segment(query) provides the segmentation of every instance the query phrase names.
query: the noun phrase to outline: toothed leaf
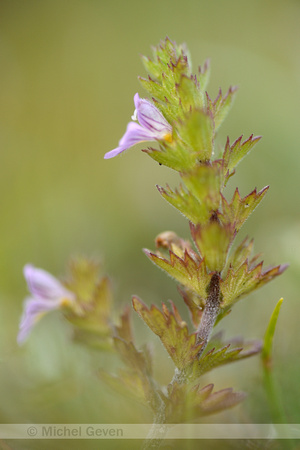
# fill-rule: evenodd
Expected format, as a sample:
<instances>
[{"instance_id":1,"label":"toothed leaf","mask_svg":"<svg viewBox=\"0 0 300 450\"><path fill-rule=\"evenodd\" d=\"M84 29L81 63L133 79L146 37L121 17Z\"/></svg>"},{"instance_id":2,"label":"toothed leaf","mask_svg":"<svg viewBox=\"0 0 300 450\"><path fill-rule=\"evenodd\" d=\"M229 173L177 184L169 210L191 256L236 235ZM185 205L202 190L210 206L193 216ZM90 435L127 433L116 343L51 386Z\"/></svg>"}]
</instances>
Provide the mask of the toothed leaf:
<instances>
[{"instance_id":1,"label":"toothed leaf","mask_svg":"<svg viewBox=\"0 0 300 450\"><path fill-rule=\"evenodd\" d=\"M228 91L224 97L221 88L216 99L213 102L207 94L208 111L212 114L214 121L216 131L220 126L226 117L233 103L235 96L237 88L235 87L230 87Z\"/></svg>"},{"instance_id":2,"label":"toothed leaf","mask_svg":"<svg viewBox=\"0 0 300 450\"><path fill-rule=\"evenodd\" d=\"M244 400L245 394L241 392L235 392L230 388L212 393L214 385L210 384L202 388L198 385L192 387L190 386L174 383L171 387L169 384L169 401L166 407L166 423L190 423L200 418L232 407Z\"/></svg>"},{"instance_id":3,"label":"toothed leaf","mask_svg":"<svg viewBox=\"0 0 300 450\"><path fill-rule=\"evenodd\" d=\"M165 102L165 99L166 93L162 85L156 81L152 80L150 76L148 79L142 78L144 77L139 77L139 80L144 89L152 96L161 101L161 102Z\"/></svg>"},{"instance_id":4,"label":"toothed leaf","mask_svg":"<svg viewBox=\"0 0 300 450\"><path fill-rule=\"evenodd\" d=\"M207 399L202 402L201 408L203 412L203 415L207 415L216 413L230 408L235 406L240 403L245 399L247 395L243 392L234 392L232 388L227 388L216 392L210 395Z\"/></svg>"},{"instance_id":5,"label":"toothed leaf","mask_svg":"<svg viewBox=\"0 0 300 450\"><path fill-rule=\"evenodd\" d=\"M197 199L201 206L202 210L206 212L205 216L208 217L211 213L219 208L221 199L220 195L221 183L221 171L220 166L216 165L198 165L190 171L186 173L182 173L181 176L190 193ZM199 221L193 223L201 223L200 219Z\"/></svg>"},{"instance_id":6,"label":"toothed leaf","mask_svg":"<svg viewBox=\"0 0 300 450\"><path fill-rule=\"evenodd\" d=\"M262 138L259 136L253 137L253 133L247 140L242 142L242 136L240 136L231 146L228 138L226 143L225 150L223 156L225 163L225 167L227 167L229 177L231 172L237 165L250 151L254 146Z\"/></svg>"},{"instance_id":7,"label":"toothed leaf","mask_svg":"<svg viewBox=\"0 0 300 450\"><path fill-rule=\"evenodd\" d=\"M198 74L197 76L201 91L204 92L205 92L210 76L210 61L208 60L206 60L202 66L199 66L198 70Z\"/></svg>"},{"instance_id":8,"label":"toothed leaf","mask_svg":"<svg viewBox=\"0 0 300 450\"><path fill-rule=\"evenodd\" d=\"M116 350L120 356L125 365L134 370L140 372L138 373L144 374L151 375L152 371L151 362L148 358L148 353L145 357L144 351L137 350L132 342L127 342L121 338L115 337L114 339L114 343Z\"/></svg>"},{"instance_id":9,"label":"toothed leaf","mask_svg":"<svg viewBox=\"0 0 300 450\"><path fill-rule=\"evenodd\" d=\"M218 349L213 348L205 354L201 356L200 360L194 362L192 370L193 371L192 375L191 375L193 379L197 379L204 374L220 366L246 358L256 354L260 352L261 348L261 341L239 342L240 346L238 348L233 346L237 344L233 341L234 342L230 343L223 347Z\"/></svg>"},{"instance_id":10,"label":"toothed leaf","mask_svg":"<svg viewBox=\"0 0 300 450\"><path fill-rule=\"evenodd\" d=\"M149 310L147 307L141 300L134 296L133 301L133 306L136 311L153 332L158 335L167 351L178 369L183 369L189 365L197 356L200 351L202 346L196 342L196 334L189 334L186 322L182 320L177 309L173 303L171 303L172 307L170 312L164 304L161 312L154 304Z\"/></svg>"},{"instance_id":11,"label":"toothed leaf","mask_svg":"<svg viewBox=\"0 0 300 450\"><path fill-rule=\"evenodd\" d=\"M197 163L198 154L194 152L190 152L190 149L187 150L183 145L183 143L177 140L175 146L175 141L161 145L159 150L152 148L148 148L143 151L160 164L169 167L178 172L185 171L189 171Z\"/></svg>"},{"instance_id":12,"label":"toothed leaf","mask_svg":"<svg viewBox=\"0 0 300 450\"><path fill-rule=\"evenodd\" d=\"M187 150L193 153L196 153L199 161L206 161L210 159L213 150L214 128L213 122L210 116L201 110L193 110L185 115L185 119L178 123L177 128L177 132L184 143Z\"/></svg>"},{"instance_id":13,"label":"toothed leaf","mask_svg":"<svg viewBox=\"0 0 300 450\"><path fill-rule=\"evenodd\" d=\"M220 217L221 221L225 224L234 224L236 231L238 231L254 210L258 205L263 198L267 191L269 187L269 185L258 192L255 188L250 194L241 199L238 188L236 188L232 201L229 204L226 199L222 195L222 209L223 213Z\"/></svg>"},{"instance_id":14,"label":"toothed leaf","mask_svg":"<svg viewBox=\"0 0 300 450\"><path fill-rule=\"evenodd\" d=\"M155 407L153 401L153 397L154 393L150 384L146 379L142 378L139 373L135 372L129 372L125 370L120 369L117 376L109 373L103 370L98 370L98 375L101 380L114 391L123 395L128 396L147 406L151 406L155 411Z\"/></svg>"},{"instance_id":15,"label":"toothed leaf","mask_svg":"<svg viewBox=\"0 0 300 450\"><path fill-rule=\"evenodd\" d=\"M231 268L230 268L224 281L222 280L220 285L221 291L223 297L221 307L225 308L234 303L243 296L262 286L283 272L287 267L286 265L278 266L262 271L262 262L252 268L250 267L247 260L235 271Z\"/></svg>"},{"instance_id":16,"label":"toothed leaf","mask_svg":"<svg viewBox=\"0 0 300 450\"><path fill-rule=\"evenodd\" d=\"M205 305L204 301L203 304L199 305L200 301L199 297L195 296L195 292L189 291L185 289L178 288L180 294L182 295L183 299L189 310L190 316L195 329L198 329L199 324L203 313L203 309Z\"/></svg>"},{"instance_id":17,"label":"toothed leaf","mask_svg":"<svg viewBox=\"0 0 300 450\"><path fill-rule=\"evenodd\" d=\"M191 230L194 241L202 257L205 257L205 264L210 271L214 271L221 272L225 265L230 245L234 237L234 232L230 226L221 226L218 222L214 221L201 226L199 225L195 226L191 224Z\"/></svg>"},{"instance_id":18,"label":"toothed leaf","mask_svg":"<svg viewBox=\"0 0 300 450\"><path fill-rule=\"evenodd\" d=\"M253 239L249 241L248 242L248 238L245 238L232 253L229 258L227 264L228 267L232 267L234 269L232 270L237 270L247 259L252 267L253 264L259 256L260 255L256 255L254 258L250 259L251 253L252 255L253 245Z\"/></svg>"},{"instance_id":19,"label":"toothed leaf","mask_svg":"<svg viewBox=\"0 0 300 450\"><path fill-rule=\"evenodd\" d=\"M115 326L115 333L116 337L118 337L129 343L129 342L133 342L133 335L130 318L130 310L128 305L127 304L120 318L120 323L116 325Z\"/></svg>"},{"instance_id":20,"label":"toothed leaf","mask_svg":"<svg viewBox=\"0 0 300 450\"><path fill-rule=\"evenodd\" d=\"M193 77L182 76L180 82L176 85L176 89L184 112L188 112L194 109L202 109L204 105L204 99L203 92L201 92L199 84L196 78L192 76Z\"/></svg>"},{"instance_id":21,"label":"toothed leaf","mask_svg":"<svg viewBox=\"0 0 300 450\"><path fill-rule=\"evenodd\" d=\"M156 61L154 61L149 58L145 56L141 56L142 62L148 74L151 78L161 82L162 74L161 65Z\"/></svg>"},{"instance_id":22,"label":"toothed leaf","mask_svg":"<svg viewBox=\"0 0 300 450\"><path fill-rule=\"evenodd\" d=\"M185 190L181 185L173 191L168 185L165 189L159 186L157 186L158 189L163 198L182 213L189 220L194 224L199 223L205 223L209 218L209 211L205 203L201 203L195 198L191 192Z\"/></svg>"},{"instance_id":23,"label":"toothed leaf","mask_svg":"<svg viewBox=\"0 0 300 450\"><path fill-rule=\"evenodd\" d=\"M125 369L120 369L117 376L109 374L102 370L99 373L100 378L113 389L120 393L131 396L146 405L151 407L155 410L156 406L155 401L156 392L155 394L152 381L152 363L149 351L147 347L141 351L136 349L132 342L127 342L115 336L114 341L115 348L124 363L128 367Z\"/></svg>"},{"instance_id":24,"label":"toothed leaf","mask_svg":"<svg viewBox=\"0 0 300 450\"><path fill-rule=\"evenodd\" d=\"M192 258L188 252L185 251L184 258L181 258L171 251L169 252L170 256L170 260L167 260L153 253L148 250L144 250L145 253L152 262L165 271L182 285L195 292L202 298L205 298L207 294L206 289L210 282L210 275L207 273L204 261L197 262Z\"/></svg>"}]
</instances>

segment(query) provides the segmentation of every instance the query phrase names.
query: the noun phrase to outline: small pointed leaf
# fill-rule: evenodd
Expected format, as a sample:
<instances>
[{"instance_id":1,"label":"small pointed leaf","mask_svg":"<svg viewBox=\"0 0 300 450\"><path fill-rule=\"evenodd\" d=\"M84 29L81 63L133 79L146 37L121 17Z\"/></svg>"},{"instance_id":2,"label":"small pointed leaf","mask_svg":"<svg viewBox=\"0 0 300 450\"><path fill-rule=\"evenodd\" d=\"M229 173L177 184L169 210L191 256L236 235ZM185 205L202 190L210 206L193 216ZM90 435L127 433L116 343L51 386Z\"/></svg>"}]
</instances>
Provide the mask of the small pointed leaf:
<instances>
[{"instance_id":1,"label":"small pointed leaf","mask_svg":"<svg viewBox=\"0 0 300 450\"><path fill-rule=\"evenodd\" d=\"M229 269L225 281L221 280L221 292L223 296L221 307L226 308L234 303L243 296L262 286L283 272L287 267L287 265L272 267L264 271L262 269L262 262L254 267L249 267L248 261L245 261L240 267L240 268L235 271L231 268Z\"/></svg>"},{"instance_id":2,"label":"small pointed leaf","mask_svg":"<svg viewBox=\"0 0 300 450\"><path fill-rule=\"evenodd\" d=\"M241 392L235 392L230 388L213 393L213 384L210 384L202 388L198 385L192 387L185 384L174 383L172 386L169 386L169 401L166 406L166 423L190 423L204 416L225 410L238 404L245 398L245 394Z\"/></svg>"},{"instance_id":3,"label":"small pointed leaf","mask_svg":"<svg viewBox=\"0 0 300 450\"><path fill-rule=\"evenodd\" d=\"M116 337L118 337L129 343L134 341L133 336L132 328L130 318L130 310L128 305L126 305L122 314L120 318L120 324L115 325L115 333Z\"/></svg>"},{"instance_id":4,"label":"small pointed leaf","mask_svg":"<svg viewBox=\"0 0 300 450\"><path fill-rule=\"evenodd\" d=\"M154 394L150 382L141 377L139 373L135 372L129 372L125 370L120 369L117 376L109 373L103 370L99 370L98 373L99 378L109 387L116 392L131 398L133 398L139 402L147 406L151 406L155 411L155 407L153 403L153 396Z\"/></svg>"},{"instance_id":5,"label":"small pointed leaf","mask_svg":"<svg viewBox=\"0 0 300 450\"><path fill-rule=\"evenodd\" d=\"M205 301L201 306L199 304L201 301L198 296L196 297L194 292L178 287L178 292L182 295L183 299L189 310L190 316L195 329L197 330L203 313L203 309L205 305Z\"/></svg>"},{"instance_id":6,"label":"small pointed leaf","mask_svg":"<svg viewBox=\"0 0 300 450\"><path fill-rule=\"evenodd\" d=\"M230 87L228 91L224 97L221 88L217 97L213 102L207 94L208 110L211 114L214 120L215 126L216 131L220 126L226 117L233 103L235 96L237 88L235 87Z\"/></svg>"},{"instance_id":7,"label":"small pointed leaf","mask_svg":"<svg viewBox=\"0 0 300 450\"><path fill-rule=\"evenodd\" d=\"M193 77L188 77L184 75L181 78L180 83L176 85L176 89L181 102L182 107L184 112L188 112L194 109L202 109L204 105L204 97L196 78L192 76Z\"/></svg>"},{"instance_id":8,"label":"small pointed leaf","mask_svg":"<svg viewBox=\"0 0 300 450\"><path fill-rule=\"evenodd\" d=\"M241 402L245 399L247 395L243 392L234 392L232 388L227 388L212 394L207 399L202 402L201 407L203 415L207 415L216 413L230 408L235 406Z\"/></svg>"},{"instance_id":9,"label":"small pointed leaf","mask_svg":"<svg viewBox=\"0 0 300 450\"><path fill-rule=\"evenodd\" d=\"M185 190L181 185L173 191L168 185L165 189L159 186L157 186L158 189L163 198L182 213L189 220L194 224L201 223L205 223L209 219L209 215L210 211L207 207L205 203L201 203L195 198L191 192Z\"/></svg>"},{"instance_id":10,"label":"small pointed leaf","mask_svg":"<svg viewBox=\"0 0 300 450\"><path fill-rule=\"evenodd\" d=\"M229 204L222 194L222 209L223 213L220 217L222 223L227 224L234 224L236 230L238 231L261 201L269 188L269 186L267 186L258 192L255 188L250 194L241 199L238 188L236 188L232 201Z\"/></svg>"},{"instance_id":11,"label":"small pointed leaf","mask_svg":"<svg viewBox=\"0 0 300 450\"><path fill-rule=\"evenodd\" d=\"M193 372L192 379L197 379L205 373L214 369L222 365L241 360L256 354L260 352L261 348L261 341L238 342L239 347L234 347L236 344L233 339L233 342L228 344L224 347L217 349L213 348L205 354L201 356L200 360L194 362L192 370Z\"/></svg>"},{"instance_id":12,"label":"small pointed leaf","mask_svg":"<svg viewBox=\"0 0 300 450\"><path fill-rule=\"evenodd\" d=\"M203 210L206 210L206 216L209 216L209 213L218 209L221 201L220 191L221 187L221 177L222 173L219 165L198 165L190 171L186 173L182 173L181 176L190 193L198 200Z\"/></svg>"},{"instance_id":13,"label":"small pointed leaf","mask_svg":"<svg viewBox=\"0 0 300 450\"><path fill-rule=\"evenodd\" d=\"M115 347L125 365L134 370L148 375L152 374L152 368L149 364L149 360L145 356L143 351L137 350L132 342L127 342L120 338L115 337L114 340Z\"/></svg>"},{"instance_id":14,"label":"small pointed leaf","mask_svg":"<svg viewBox=\"0 0 300 450\"><path fill-rule=\"evenodd\" d=\"M165 91L161 84L156 81L154 81L150 76L148 79L142 78L144 77L139 77L139 80L144 89L149 93L152 98L152 96L154 97L158 100L162 102L165 102L165 96L166 92Z\"/></svg>"},{"instance_id":15,"label":"small pointed leaf","mask_svg":"<svg viewBox=\"0 0 300 450\"><path fill-rule=\"evenodd\" d=\"M138 298L134 296L133 301L133 307L139 315L154 333L158 335L177 368L182 370L189 365L197 356L201 348L201 344L197 344L197 338L196 333L190 335L186 324L181 318L177 309L173 303L171 303L172 307L170 312L164 304L161 312L156 306L152 305L150 309Z\"/></svg>"},{"instance_id":16,"label":"small pointed leaf","mask_svg":"<svg viewBox=\"0 0 300 450\"><path fill-rule=\"evenodd\" d=\"M165 271L182 285L198 294L198 297L205 298L207 294L206 289L210 282L210 275L207 273L204 261L196 262L190 254L186 251L183 258L181 258L171 251L169 252L170 260L161 257L153 253L148 250L144 249L145 254L152 262Z\"/></svg>"},{"instance_id":17,"label":"small pointed leaf","mask_svg":"<svg viewBox=\"0 0 300 450\"><path fill-rule=\"evenodd\" d=\"M171 143L165 143L161 144L159 150L152 148L151 147L143 150L147 154L161 165L164 165L173 169L174 170L179 172L184 171L188 171L197 164L198 154L195 152L190 152L191 148L186 148L182 142L174 139Z\"/></svg>"},{"instance_id":18,"label":"small pointed leaf","mask_svg":"<svg viewBox=\"0 0 300 450\"><path fill-rule=\"evenodd\" d=\"M161 66L156 62L145 56L141 56L142 62L148 74L151 78L160 82L161 82L161 77L162 73Z\"/></svg>"},{"instance_id":19,"label":"small pointed leaf","mask_svg":"<svg viewBox=\"0 0 300 450\"><path fill-rule=\"evenodd\" d=\"M221 272L225 266L228 253L230 246L235 235L234 231L230 225L226 226L222 226L216 221L212 221L202 226L199 225L195 226L191 224L191 231L193 239L202 257L205 258L205 264L210 271L214 271Z\"/></svg>"},{"instance_id":20,"label":"small pointed leaf","mask_svg":"<svg viewBox=\"0 0 300 450\"><path fill-rule=\"evenodd\" d=\"M210 158L213 150L214 130L213 122L210 115L201 110L193 110L186 114L184 120L177 125L177 132L188 150L192 153L196 153L199 161L208 161Z\"/></svg>"},{"instance_id":21,"label":"small pointed leaf","mask_svg":"<svg viewBox=\"0 0 300 450\"><path fill-rule=\"evenodd\" d=\"M210 61L207 59L202 66L199 66L198 70L198 74L197 76L201 91L204 92L205 92L210 76Z\"/></svg>"},{"instance_id":22,"label":"small pointed leaf","mask_svg":"<svg viewBox=\"0 0 300 450\"><path fill-rule=\"evenodd\" d=\"M262 138L260 136L253 137L253 133L246 141L242 142L242 136L240 136L231 146L228 138L223 156L225 161L228 172L228 178L230 174L241 160L247 155L254 146Z\"/></svg>"},{"instance_id":23,"label":"small pointed leaf","mask_svg":"<svg viewBox=\"0 0 300 450\"><path fill-rule=\"evenodd\" d=\"M232 253L229 258L227 263L228 267L232 267L235 272L246 260L249 260L249 264L252 266L253 264L259 256L259 255L251 259L250 258L253 248L253 243L254 243L253 239L249 241L250 240L246 237L237 247Z\"/></svg>"}]
</instances>

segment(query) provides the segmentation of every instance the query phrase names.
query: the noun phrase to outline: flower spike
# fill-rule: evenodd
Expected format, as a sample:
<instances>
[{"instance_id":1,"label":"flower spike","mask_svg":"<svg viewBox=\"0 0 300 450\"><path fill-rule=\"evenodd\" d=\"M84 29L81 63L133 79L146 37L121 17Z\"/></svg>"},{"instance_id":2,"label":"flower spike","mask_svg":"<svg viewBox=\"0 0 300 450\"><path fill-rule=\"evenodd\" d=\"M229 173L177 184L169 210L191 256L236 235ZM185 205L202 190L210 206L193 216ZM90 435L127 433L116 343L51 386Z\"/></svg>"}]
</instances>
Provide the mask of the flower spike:
<instances>
[{"instance_id":1,"label":"flower spike","mask_svg":"<svg viewBox=\"0 0 300 450\"><path fill-rule=\"evenodd\" d=\"M39 321L44 314L50 311L62 308L62 307L70 305L74 302L74 294L65 288L57 279L47 272L41 269L36 268L31 265L26 265L24 268L24 274L31 296L27 297L24 304L24 311L20 322L18 338L17 339L19 344L22 344L26 339L34 325Z\"/></svg>"},{"instance_id":2,"label":"flower spike","mask_svg":"<svg viewBox=\"0 0 300 450\"><path fill-rule=\"evenodd\" d=\"M119 142L119 146L105 154L104 158L107 159L114 157L136 144L147 141L166 141L170 142L172 138L172 128L162 114L150 101L140 98L137 92L134 97L135 110L131 120L138 120L139 123L133 122L129 122L125 133Z\"/></svg>"}]
</instances>

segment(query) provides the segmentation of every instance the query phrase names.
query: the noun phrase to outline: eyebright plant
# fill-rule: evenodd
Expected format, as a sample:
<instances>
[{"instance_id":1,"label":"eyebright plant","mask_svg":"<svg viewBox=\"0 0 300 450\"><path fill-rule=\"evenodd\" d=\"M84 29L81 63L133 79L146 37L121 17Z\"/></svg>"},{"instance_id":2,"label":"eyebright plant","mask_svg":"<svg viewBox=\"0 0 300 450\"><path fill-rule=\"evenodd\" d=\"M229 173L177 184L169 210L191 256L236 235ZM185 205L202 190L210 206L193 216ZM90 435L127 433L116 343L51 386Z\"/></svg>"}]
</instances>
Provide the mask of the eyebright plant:
<instances>
[{"instance_id":1,"label":"eyebright plant","mask_svg":"<svg viewBox=\"0 0 300 450\"><path fill-rule=\"evenodd\" d=\"M148 96L142 99L137 92L134 97L135 111L117 147L105 154L104 158L109 159L142 142L155 142L155 148L147 147L143 151L160 164L177 171L181 181L177 188L157 186L160 195L189 220L191 240L186 240L169 231L161 233L155 240L156 251L145 250L146 256L176 281L191 319L189 326L181 316L175 303L148 306L137 297L133 297L133 308L154 334L158 336L174 364L174 375L167 387L162 386L153 378L152 359L148 346L139 349L133 335L129 310L127 306L119 319L112 313L112 298L108 278L99 276L99 267L94 262L81 259L72 262L67 279L61 283L42 270L26 266L25 275L31 295L25 304L25 311L20 327L19 342L23 341L41 314L59 308L74 327L75 337L90 345L113 350L119 355L125 366L118 374L113 375L101 369L99 377L116 391L130 395L153 410L155 424L181 423L198 420L202 417L232 407L244 399L245 394L228 388L213 392L214 385L202 383L202 375L220 366L255 355L261 350L261 341L246 341L236 338L227 343L220 334L212 335L214 326L228 314L236 302L282 273L287 265L280 265L264 269L258 255L252 255L253 240L246 238L236 245L236 237L243 224L265 196L268 186L257 192L256 188L243 198L237 187L231 199L226 199L224 191L228 181L234 174L238 164L260 140L260 136L239 137L232 143L228 137L220 153L215 143L218 130L230 110L236 94L236 88L231 86L225 95L220 91L213 101L206 91L210 71L208 60L193 74L188 50L167 38L154 48L152 58L141 57L149 76L139 79ZM165 430L161 427L159 432L153 431L145 447L158 447Z\"/></svg>"},{"instance_id":2,"label":"eyebright plant","mask_svg":"<svg viewBox=\"0 0 300 450\"><path fill-rule=\"evenodd\" d=\"M236 92L236 87L230 87L225 96L221 90L213 101L206 91L209 74L209 64L207 60L193 75L190 57L184 45L178 45L167 38L154 49L152 58L142 57L148 76L139 80L148 94L148 99L142 99L136 94L134 98L135 108L134 117L139 123L130 122L117 148L106 154L104 158L110 158L143 141L156 141L158 148L149 147L143 150L157 162L177 171L182 181L178 188L156 186L162 197L186 217L190 223L191 242L178 237L174 232L164 232L155 239L156 251L144 250L147 257L156 265L177 281L181 295L190 313L191 327L182 319L175 304L171 303L170 310L164 303L161 309L154 305L149 308L137 297L132 298L134 309L151 330L159 337L175 365L174 377L167 388L167 393L153 383L148 365L148 358L144 357L143 370L143 394L145 403L152 405L156 422L171 423L197 419L202 416L233 406L244 398L243 394L227 389L212 394L213 385L201 386L201 375L221 365L247 357L260 352L261 342L223 342L221 338L211 337L214 326L231 311L232 306L243 297L281 274L285 270L286 264L264 269L258 255L252 256L253 241L246 238L239 244L234 246L237 235L243 224L265 196L268 186L259 191L255 189L242 198L237 187L231 200L225 199L224 190L229 179L234 175L236 166L260 140L260 136L251 136L244 140L242 135L232 143L228 137L219 155L215 143L217 132L231 108ZM127 384L120 376L117 383Z\"/></svg>"}]
</instances>

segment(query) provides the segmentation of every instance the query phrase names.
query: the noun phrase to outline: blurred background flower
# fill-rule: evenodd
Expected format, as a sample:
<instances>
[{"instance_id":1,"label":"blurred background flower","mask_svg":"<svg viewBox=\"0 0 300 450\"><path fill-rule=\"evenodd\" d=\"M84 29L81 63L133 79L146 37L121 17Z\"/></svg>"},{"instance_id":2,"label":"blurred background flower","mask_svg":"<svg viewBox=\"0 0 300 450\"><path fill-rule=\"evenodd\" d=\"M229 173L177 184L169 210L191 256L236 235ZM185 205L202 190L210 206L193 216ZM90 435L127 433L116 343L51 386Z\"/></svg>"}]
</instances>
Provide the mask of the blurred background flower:
<instances>
[{"instance_id":1,"label":"blurred background flower","mask_svg":"<svg viewBox=\"0 0 300 450\"><path fill-rule=\"evenodd\" d=\"M54 313L37 326L23 349L17 348L16 337L26 289L22 274L23 267L28 261L59 277L71 255L82 254L104 258L106 270L114 280L117 305L125 305L135 293L147 303L164 301L170 298L181 303L174 282L150 264L141 251L142 247L153 248L155 235L170 228L185 239L189 236L188 223L158 195L155 184L175 186L179 179L175 173L157 164L136 148L107 162L103 158L105 153L116 147L133 110L132 99L136 91L145 96L136 76L145 74L138 54L150 55L150 47L166 36L188 45L195 67L210 56L213 75L208 90L211 97L215 97L220 86L226 91L231 83L240 87L232 112L220 130L217 145L224 146L227 134L232 142L243 133L246 139L251 133L264 135L258 147L242 162L228 189L229 197L237 184L242 196L269 183L271 188L262 205L248 221L240 234L255 237L255 250L264 253L266 265L290 262L292 266L284 275L240 303L222 324L227 326L227 337L242 333L249 338L262 337L274 306L281 296L285 297L275 337L275 372L283 393L286 412L289 422L299 422L299 325L300 217L298 193L300 189L299 115L300 81L300 3L296 0L206 2L202 0L103 1L15 0L1 2L0 29L0 209L0 387L1 397L0 422L74 422L108 423L132 421L152 419L142 409L106 390L93 373L99 366L119 364L110 355L89 353L68 341L69 329ZM260 386L261 374L258 359L230 366L209 378L219 389L230 386L248 391L250 395L245 405L234 410L228 421L265 421L269 413ZM167 383L173 371L171 361L164 372L158 369L165 361L165 355L159 344L135 317L135 329L142 343L151 338L157 354L156 365L159 379ZM41 442L27 442L12 446L19 449L41 448ZM51 442L42 441L43 448L51 448ZM79 440L72 448L82 448ZM85 448L94 448L91 440ZM65 448L63 441L55 448ZM114 448L111 442L105 448Z\"/></svg>"}]
</instances>

